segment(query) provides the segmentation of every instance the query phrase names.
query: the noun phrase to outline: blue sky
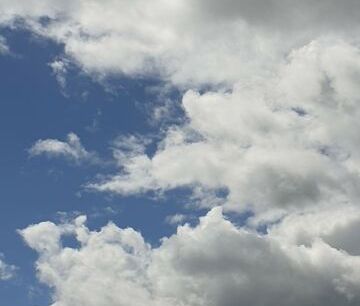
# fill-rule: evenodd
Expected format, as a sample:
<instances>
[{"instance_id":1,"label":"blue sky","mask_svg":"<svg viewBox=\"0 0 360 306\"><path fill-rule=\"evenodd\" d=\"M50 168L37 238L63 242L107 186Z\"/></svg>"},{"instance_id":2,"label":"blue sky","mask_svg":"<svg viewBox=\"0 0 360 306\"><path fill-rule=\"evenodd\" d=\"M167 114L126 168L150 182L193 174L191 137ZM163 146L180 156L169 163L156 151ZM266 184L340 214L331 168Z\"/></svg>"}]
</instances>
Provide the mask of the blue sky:
<instances>
[{"instance_id":1,"label":"blue sky","mask_svg":"<svg viewBox=\"0 0 360 306\"><path fill-rule=\"evenodd\" d=\"M1 173L1 192L0 199L2 212L0 216L2 249L1 251L9 262L19 268L16 276L12 281L0 283L1 305L14 304L19 305L46 305L49 299L48 289L37 282L35 278L34 262L36 258L34 252L25 245L17 231L29 225L48 220L58 221L63 213L76 214L83 213L89 216L90 227L99 228L111 220L123 227L131 226L142 232L151 243L158 244L158 239L174 231L174 227L165 222L166 216L182 211L181 203L171 200L154 200L144 197L120 197L85 191L83 185L97 174L99 166L75 165L63 160L44 158L30 157L28 151L36 140L50 138L63 138L70 132L75 132L89 149L100 152L104 159L110 158L109 145L118 135L132 133L150 134L157 130L147 119L147 111L144 105L153 97L144 95L146 88L153 85L156 81L143 80L119 79L113 80L114 92L109 92L102 86L74 67L69 76L67 94L63 93L49 65L53 58L61 52L62 47L50 41L42 40L25 31L2 31L11 47L11 55L0 56L1 76L1 98L2 110L0 116L2 146L0 151ZM114 171L111 166L103 166L103 173Z\"/></svg>"},{"instance_id":2,"label":"blue sky","mask_svg":"<svg viewBox=\"0 0 360 306\"><path fill-rule=\"evenodd\" d=\"M168 1L80 0L0 0L0 305L39 306L233 306L243 305L262 306L355 306L360 304L360 143L358 133L360 126L360 52L358 16L360 5L353 1L304 1L296 4L281 0L227 1L181 0Z\"/></svg>"}]
</instances>

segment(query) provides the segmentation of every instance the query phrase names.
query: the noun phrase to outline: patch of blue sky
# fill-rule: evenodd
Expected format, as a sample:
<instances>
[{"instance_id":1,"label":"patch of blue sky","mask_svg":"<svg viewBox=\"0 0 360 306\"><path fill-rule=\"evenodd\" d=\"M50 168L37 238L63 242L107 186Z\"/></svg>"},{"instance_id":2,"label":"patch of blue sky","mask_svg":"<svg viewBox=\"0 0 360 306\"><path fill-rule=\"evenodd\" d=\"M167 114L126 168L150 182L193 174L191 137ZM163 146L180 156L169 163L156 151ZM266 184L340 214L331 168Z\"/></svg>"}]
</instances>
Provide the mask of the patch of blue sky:
<instances>
[{"instance_id":1,"label":"patch of blue sky","mask_svg":"<svg viewBox=\"0 0 360 306\"><path fill-rule=\"evenodd\" d=\"M25 31L10 31L4 28L0 33L6 38L12 53L0 57L0 137L1 141L0 154L0 203L1 207L0 222L1 251L20 269L14 280L0 284L1 303L21 306L49 304L49 290L36 281L33 264L36 259L36 254L25 245L15 230L46 220L58 221L61 216L77 214L84 214L88 216L88 226L93 229L99 228L111 220L121 227L132 227L141 232L148 242L157 247L160 237L171 235L177 228L165 222L167 216L177 214L189 215L188 222L195 222L197 216L203 214L204 210L190 211L183 202L174 200L189 194L187 188L167 192L167 197L159 198L148 195L127 197L114 196L85 191L83 187L85 183L95 178L99 173L103 174L115 172L116 168L100 165L76 165L64 159L54 159L43 157L29 157L28 149L39 139L64 139L69 132L76 133L87 150L96 152L103 160L111 160L110 143L120 135L136 134L152 138L145 151L150 156L155 152L158 139L154 137L160 128L156 121L149 120L149 113L152 107L161 106L164 101L158 100L163 84L155 79L128 79L113 76L99 82L83 74L73 65L67 66L65 87L61 88L49 63L59 58L63 46L33 36ZM163 123L167 124L184 119L184 114L180 106L172 105L171 113ZM180 91L166 88L166 99L175 100L180 98Z\"/></svg>"}]
</instances>

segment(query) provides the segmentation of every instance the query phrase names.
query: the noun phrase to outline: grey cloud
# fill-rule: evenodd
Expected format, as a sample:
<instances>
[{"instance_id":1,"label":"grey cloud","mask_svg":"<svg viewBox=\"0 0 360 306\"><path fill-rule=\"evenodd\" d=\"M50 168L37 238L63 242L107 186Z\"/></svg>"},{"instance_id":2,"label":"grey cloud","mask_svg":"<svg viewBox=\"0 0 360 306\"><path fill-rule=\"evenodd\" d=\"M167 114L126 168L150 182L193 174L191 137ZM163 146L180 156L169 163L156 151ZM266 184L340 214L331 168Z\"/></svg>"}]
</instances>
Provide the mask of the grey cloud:
<instances>
[{"instance_id":1,"label":"grey cloud","mask_svg":"<svg viewBox=\"0 0 360 306\"><path fill-rule=\"evenodd\" d=\"M298 32L311 30L317 34L332 31L350 30L354 27L358 28L358 12L360 8L359 2L355 0L346 0L341 2L334 0L321 0L317 1L309 0L302 1L276 0L243 0L239 1L233 0L227 0L219 2L214 0L206 1L198 0L197 3L199 11L203 11L216 19L220 17L226 20L231 20L242 19L252 25L260 26L271 30L282 31L296 30Z\"/></svg>"}]
</instances>

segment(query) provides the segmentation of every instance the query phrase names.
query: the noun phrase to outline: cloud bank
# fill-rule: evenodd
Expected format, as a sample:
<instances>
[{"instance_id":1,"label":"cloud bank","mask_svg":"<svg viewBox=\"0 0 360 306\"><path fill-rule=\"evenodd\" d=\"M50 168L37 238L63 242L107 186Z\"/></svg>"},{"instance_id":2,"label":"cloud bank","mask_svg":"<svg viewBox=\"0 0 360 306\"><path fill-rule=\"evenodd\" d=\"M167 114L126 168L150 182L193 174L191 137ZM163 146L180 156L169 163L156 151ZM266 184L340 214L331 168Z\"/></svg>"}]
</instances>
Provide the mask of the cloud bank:
<instances>
[{"instance_id":1,"label":"cloud bank","mask_svg":"<svg viewBox=\"0 0 360 306\"><path fill-rule=\"evenodd\" d=\"M36 266L40 280L54 289L52 306L85 305L89 306L152 305L163 306L182 305L192 306L269 305L279 306L298 305L358 305L360 301L359 289L360 281L359 274L360 264L358 244L352 239L351 232L359 230L360 220L358 207L339 210L327 217L322 213L297 216L271 228L268 235L262 236L250 230L236 227L224 218L220 208L214 208L193 228L188 225L178 227L176 234L162 241L159 247L153 248L145 242L140 233L130 228L122 229L111 223L96 231L89 230L84 223L86 219L83 215L70 223L58 225L48 222L30 226L20 232L27 244L40 254ZM62 236L74 236L79 244L78 248L62 246Z\"/></svg>"}]
</instances>

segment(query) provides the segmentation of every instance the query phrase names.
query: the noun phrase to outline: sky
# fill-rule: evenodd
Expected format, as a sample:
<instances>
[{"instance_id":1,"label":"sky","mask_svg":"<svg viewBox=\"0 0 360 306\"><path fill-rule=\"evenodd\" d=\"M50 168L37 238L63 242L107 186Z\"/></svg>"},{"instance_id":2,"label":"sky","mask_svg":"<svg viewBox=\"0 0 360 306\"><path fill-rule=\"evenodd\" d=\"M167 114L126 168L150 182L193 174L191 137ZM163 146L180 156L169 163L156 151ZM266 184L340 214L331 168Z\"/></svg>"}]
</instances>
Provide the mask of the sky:
<instances>
[{"instance_id":1,"label":"sky","mask_svg":"<svg viewBox=\"0 0 360 306\"><path fill-rule=\"evenodd\" d=\"M0 305L39 306L234 306L243 305L264 306L354 306L360 304L360 136L360 49L358 15L360 5L357 1L307 0L297 3L285 0L173 0L103 0L26 0L0 0Z\"/></svg>"}]
</instances>

